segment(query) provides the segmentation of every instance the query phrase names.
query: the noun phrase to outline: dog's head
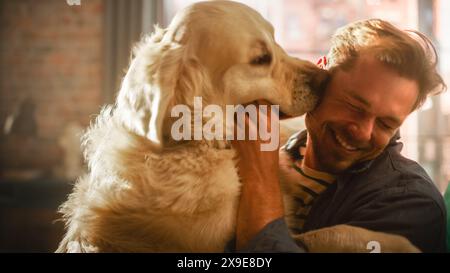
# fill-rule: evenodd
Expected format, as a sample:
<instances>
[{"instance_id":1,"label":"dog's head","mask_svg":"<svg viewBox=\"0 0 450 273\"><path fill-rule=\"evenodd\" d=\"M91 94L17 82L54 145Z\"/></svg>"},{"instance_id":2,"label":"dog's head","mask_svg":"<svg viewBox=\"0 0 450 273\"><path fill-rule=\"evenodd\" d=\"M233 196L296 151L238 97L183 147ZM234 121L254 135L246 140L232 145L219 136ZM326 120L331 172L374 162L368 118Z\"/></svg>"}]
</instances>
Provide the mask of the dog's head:
<instances>
[{"instance_id":1,"label":"dog's head","mask_svg":"<svg viewBox=\"0 0 450 273\"><path fill-rule=\"evenodd\" d=\"M261 99L280 106L281 112L291 116L299 116L314 108L321 90L328 77L326 71L317 68L314 64L288 56L275 41L273 27L256 11L242 4L226 1L198 2L177 14L167 29L163 30L157 29L154 34L144 39L136 49L134 58L124 79L117 103L122 119L133 131L159 145L163 144L164 132L170 132L167 126L172 105L183 104L193 108L194 96L201 96L204 104L232 105L249 103Z\"/></svg>"}]
</instances>

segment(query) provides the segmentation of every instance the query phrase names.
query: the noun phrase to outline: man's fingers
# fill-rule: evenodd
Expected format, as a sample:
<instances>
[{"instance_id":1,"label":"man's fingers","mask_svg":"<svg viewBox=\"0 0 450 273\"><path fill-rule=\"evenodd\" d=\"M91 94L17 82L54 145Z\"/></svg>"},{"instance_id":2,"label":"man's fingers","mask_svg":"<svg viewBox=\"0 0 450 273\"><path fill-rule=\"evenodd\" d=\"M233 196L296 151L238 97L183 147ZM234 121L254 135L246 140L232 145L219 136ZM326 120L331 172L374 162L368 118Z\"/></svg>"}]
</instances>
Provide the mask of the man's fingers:
<instances>
[{"instance_id":1,"label":"man's fingers","mask_svg":"<svg viewBox=\"0 0 450 273\"><path fill-rule=\"evenodd\" d=\"M267 132L271 132L274 125L271 124L275 121L271 121L272 115L272 105L268 101L264 100L258 100L250 103L255 106L256 112L253 112L250 114L246 112L239 114L235 114L234 119L234 133L234 140L248 140L252 141L257 140L261 140L261 131ZM251 104L247 104L242 106L246 107Z\"/></svg>"}]
</instances>

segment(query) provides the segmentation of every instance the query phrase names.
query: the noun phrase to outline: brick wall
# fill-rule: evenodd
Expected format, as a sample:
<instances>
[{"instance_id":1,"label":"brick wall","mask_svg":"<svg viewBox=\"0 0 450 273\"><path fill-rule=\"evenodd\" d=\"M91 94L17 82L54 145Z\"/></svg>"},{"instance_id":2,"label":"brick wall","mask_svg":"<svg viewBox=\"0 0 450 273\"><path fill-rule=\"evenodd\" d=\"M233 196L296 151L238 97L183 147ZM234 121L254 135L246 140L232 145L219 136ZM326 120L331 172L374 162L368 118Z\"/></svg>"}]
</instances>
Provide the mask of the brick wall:
<instances>
[{"instance_id":1,"label":"brick wall","mask_svg":"<svg viewBox=\"0 0 450 273\"><path fill-rule=\"evenodd\" d=\"M87 127L93 114L98 113L103 100L102 90L103 78L103 56L104 2L100 0L81 1L81 6L68 6L65 0L0 0L0 124L2 131L1 146L1 164L3 168L19 166L24 159L28 165L48 160L48 165L60 164L64 159L64 151L59 143L62 136L67 133L68 126ZM37 126L37 131L32 142L35 150L31 153L27 153L24 144L23 137L11 136L5 138L3 130L7 116L17 109L20 101L27 97L31 97L36 105L34 116ZM45 148L38 152L40 145ZM15 158L16 163L12 164Z\"/></svg>"}]
</instances>

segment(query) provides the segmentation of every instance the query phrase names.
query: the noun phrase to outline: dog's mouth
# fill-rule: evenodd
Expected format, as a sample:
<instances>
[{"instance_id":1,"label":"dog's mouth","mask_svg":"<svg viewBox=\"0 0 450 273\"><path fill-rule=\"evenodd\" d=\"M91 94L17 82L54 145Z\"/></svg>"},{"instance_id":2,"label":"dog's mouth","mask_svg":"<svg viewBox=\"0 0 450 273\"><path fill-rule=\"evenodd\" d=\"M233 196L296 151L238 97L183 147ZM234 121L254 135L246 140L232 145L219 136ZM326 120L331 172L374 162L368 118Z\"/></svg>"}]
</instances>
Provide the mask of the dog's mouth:
<instances>
[{"instance_id":1,"label":"dog's mouth","mask_svg":"<svg viewBox=\"0 0 450 273\"><path fill-rule=\"evenodd\" d=\"M285 112L280 111L279 114L279 119L282 120L291 118L293 117L289 115L284 113Z\"/></svg>"},{"instance_id":2,"label":"dog's mouth","mask_svg":"<svg viewBox=\"0 0 450 273\"><path fill-rule=\"evenodd\" d=\"M252 104L259 105L269 105L267 106L273 105L272 103L266 100L262 99L252 102L254 103ZM285 113L280 109L279 110L279 120L282 120L291 118L294 117Z\"/></svg>"}]
</instances>

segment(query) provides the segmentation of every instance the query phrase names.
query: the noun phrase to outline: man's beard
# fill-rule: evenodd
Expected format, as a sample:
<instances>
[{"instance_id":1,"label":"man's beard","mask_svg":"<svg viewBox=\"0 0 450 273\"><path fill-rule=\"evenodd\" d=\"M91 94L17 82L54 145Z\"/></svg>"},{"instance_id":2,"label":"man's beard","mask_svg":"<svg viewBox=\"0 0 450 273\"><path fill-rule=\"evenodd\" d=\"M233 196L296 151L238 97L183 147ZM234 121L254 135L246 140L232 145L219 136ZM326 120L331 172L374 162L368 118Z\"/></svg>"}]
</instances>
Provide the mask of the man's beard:
<instances>
[{"instance_id":1,"label":"man's beard","mask_svg":"<svg viewBox=\"0 0 450 273\"><path fill-rule=\"evenodd\" d=\"M336 175L341 174L351 167L355 163L348 159L340 158L336 155L331 154L330 151L325 150L327 149L320 148L320 136L318 139L314 134L310 134L314 156L316 162L320 167L320 171L321 171Z\"/></svg>"}]
</instances>

